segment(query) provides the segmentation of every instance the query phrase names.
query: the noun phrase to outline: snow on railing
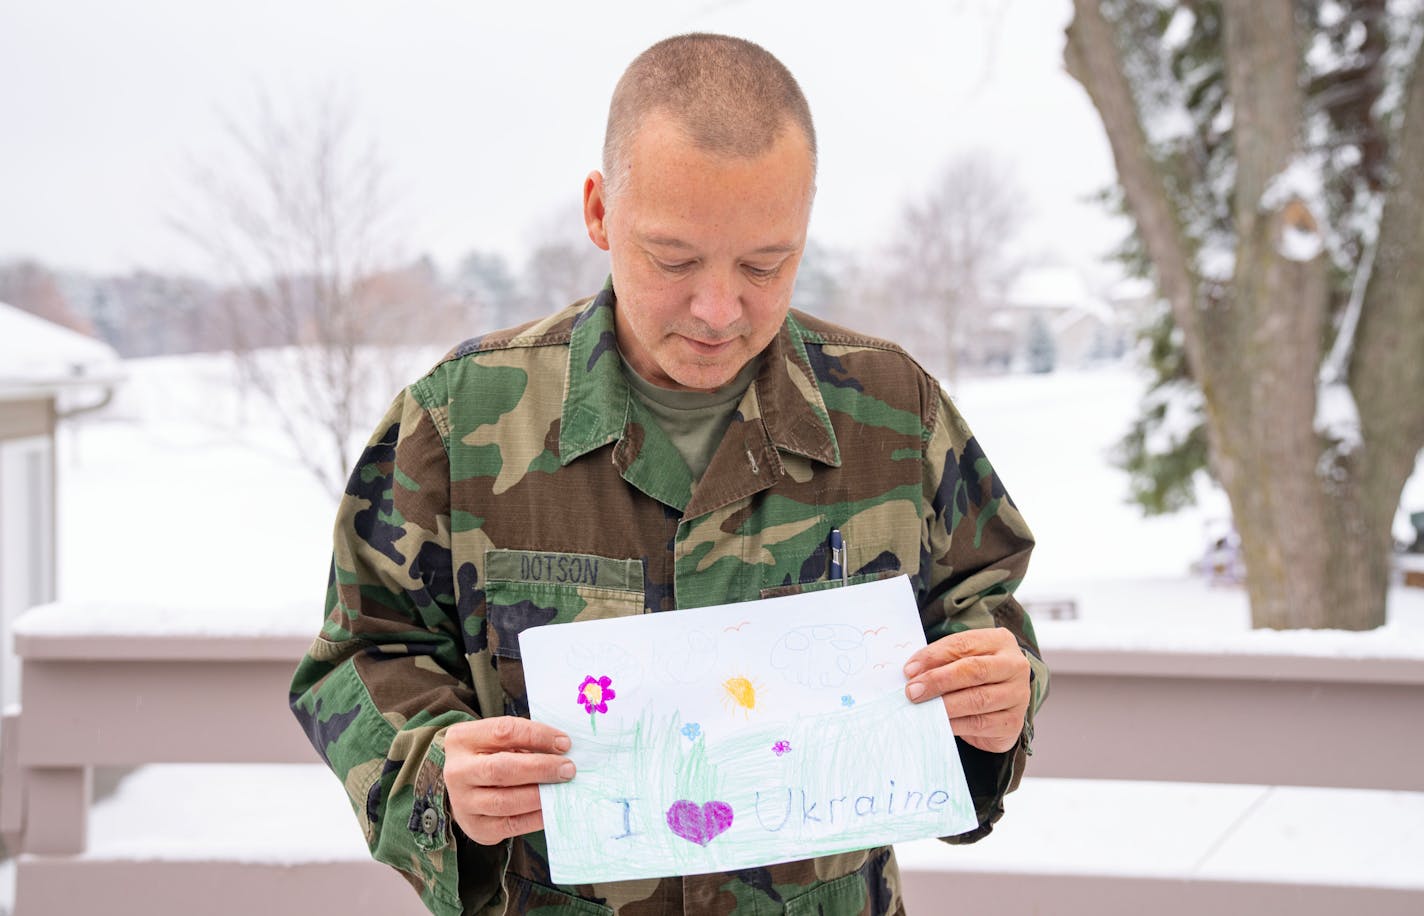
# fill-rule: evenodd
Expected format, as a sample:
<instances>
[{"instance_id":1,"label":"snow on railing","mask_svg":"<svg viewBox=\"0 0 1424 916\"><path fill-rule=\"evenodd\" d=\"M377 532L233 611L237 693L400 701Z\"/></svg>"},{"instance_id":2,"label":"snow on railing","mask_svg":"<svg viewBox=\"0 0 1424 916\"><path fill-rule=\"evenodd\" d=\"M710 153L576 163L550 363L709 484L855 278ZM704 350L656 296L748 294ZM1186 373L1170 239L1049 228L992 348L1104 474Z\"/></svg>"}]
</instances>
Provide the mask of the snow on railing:
<instances>
[{"instance_id":1,"label":"snow on railing","mask_svg":"<svg viewBox=\"0 0 1424 916\"><path fill-rule=\"evenodd\" d=\"M21 708L4 723L0 819L10 849L28 853L18 861L17 892L37 912L80 912L88 884L80 876L100 866L88 851L93 769L173 763L270 764L318 762L287 708L288 683L295 663L307 647L313 613L261 616L224 624L188 615L55 605L26 616L17 627L16 648L23 661ZM1042 621L1040 636L1053 676L1049 701L1038 720L1030 776L1424 790L1424 731L1399 727L1424 709L1424 651L1389 651L1385 642L1364 652L1263 652L1225 638L1184 650L1164 639L1106 645L1070 635L1094 631L1081 620ZM388 912L406 912L415 899L387 869L369 862L348 862L339 873L312 868L307 904L331 892L394 894ZM293 877L260 872L249 878L250 894L290 892ZM153 895L172 885L161 863L147 863ZM1343 740L1358 735L1389 736L1387 754L1372 743ZM170 863L174 872L198 873L190 861ZM143 912L165 913L167 903L150 901ZM1312 640L1302 633L1297 645L1308 650Z\"/></svg>"}]
</instances>

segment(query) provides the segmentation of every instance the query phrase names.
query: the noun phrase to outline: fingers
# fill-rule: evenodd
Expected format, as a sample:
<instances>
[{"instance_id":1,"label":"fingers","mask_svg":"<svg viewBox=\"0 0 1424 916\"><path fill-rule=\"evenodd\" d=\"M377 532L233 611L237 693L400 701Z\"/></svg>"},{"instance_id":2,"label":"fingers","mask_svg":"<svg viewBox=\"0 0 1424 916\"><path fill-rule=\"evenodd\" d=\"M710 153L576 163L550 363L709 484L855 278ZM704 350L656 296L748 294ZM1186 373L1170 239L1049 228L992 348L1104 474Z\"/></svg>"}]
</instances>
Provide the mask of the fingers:
<instances>
[{"instance_id":1,"label":"fingers","mask_svg":"<svg viewBox=\"0 0 1424 916\"><path fill-rule=\"evenodd\" d=\"M496 717L452 726L446 733L444 777L452 815L466 835L477 842L488 845L544 828L538 784L566 782L575 776L575 764L562 754L572 746L568 735L549 726L517 717Z\"/></svg>"},{"instance_id":2,"label":"fingers","mask_svg":"<svg viewBox=\"0 0 1424 916\"><path fill-rule=\"evenodd\" d=\"M939 696L962 693L951 712L951 716L992 711L1021 699L1026 703L1029 693L1029 663L1016 645L1011 650L997 652L991 655L975 655L956 658L950 662L926 668L911 677L906 687L907 696L913 701L920 702ZM1012 699L1005 701L1005 695L1011 695Z\"/></svg>"},{"instance_id":3,"label":"fingers","mask_svg":"<svg viewBox=\"0 0 1424 916\"><path fill-rule=\"evenodd\" d=\"M508 787L568 781L574 774L574 764L561 754L571 746L569 736L547 725L522 718L504 716L453 725L446 733L446 781L462 787Z\"/></svg>"},{"instance_id":4,"label":"fingers","mask_svg":"<svg viewBox=\"0 0 1424 916\"><path fill-rule=\"evenodd\" d=\"M473 788L461 795L462 806L471 813L482 817L497 818L517 817L538 812L542 809L538 785L525 786L498 788Z\"/></svg>"},{"instance_id":5,"label":"fingers","mask_svg":"<svg viewBox=\"0 0 1424 916\"><path fill-rule=\"evenodd\" d=\"M998 753L1009 751L1017 744L1023 728L1023 712L1006 711L997 713L951 718L951 727L954 734L968 743L982 750Z\"/></svg>"},{"instance_id":6,"label":"fingers","mask_svg":"<svg viewBox=\"0 0 1424 916\"><path fill-rule=\"evenodd\" d=\"M997 683L958 689L935 694L931 686L922 697L920 703L940 696L951 720L975 716L983 716L1005 711L1027 710L1027 692L1020 690L1019 685L1012 683Z\"/></svg>"},{"instance_id":7,"label":"fingers","mask_svg":"<svg viewBox=\"0 0 1424 916\"><path fill-rule=\"evenodd\" d=\"M1030 698L1030 667L1012 634L1005 630L996 628L961 632L938 640L913 655L906 663L906 695L915 703L938 698L942 700L955 734L979 749L997 752L1007 751L1015 745L1022 729Z\"/></svg>"},{"instance_id":8,"label":"fingers","mask_svg":"<svg viewBox=\"0 0 1424 916\"><path fill-rule=\"evenodd\" d=\"M906 662L906 677L913 677L915 673L912 668L922 669L944 665L959 659L1010 650L1018 652L1017 641L1009 630L997 627L966 630L938 639L913 654Z\"/></svg>"},{"instance_id":9,"label":"fingers","mask_svg":"<svg viewBox=\"0 0 1424 916\"><path fill-rule=\"evenodd\" d=\"M472 753L459 750L452 752L447 748L445 775L447 785L466 788L498 787L502 788L565 782L573 778L576 771L572 760L557 755L528 752L506 751L491 753Z\"/></svg>"},{"instance_id":10,"label":"fingers","mask_svg":"<svg viewBox=\"0 0 1424 916\"><path fill-rule=\"evenodd\" d=\"M487 753L501 751L531 751L563 754L571 745L568 735L548 725L523 718L511 716L501 716L453 725L447 731L445 741L447 751L454 745L474 753Z\"/></svg>"},{"instance_id":11,"label":"fingers","mask_svg":"<svg viewBox=\"0 0 1424 916\"><path fill-rule=\"evenodd\" d=\"M477 842L488 845L532 831L543 829L542 809L538 785L528 784L513 786L487 786L473 785L452 781L452 767L447 759L446 770L447 793L452 815L466 835Z\"/></svg>"},{"instance_id":12,"label":"fingers","mask_svg":"<svg viewBox=\"0 0 1424 916\"><path fill-rule=\"evenodd\" d=\"M544 823L541 810L514 816L494 817L471 815L458 809L452 809L453 816L466 836L478 843L485 845L494 845L506 839L543 829Z\"/></svg>"}]
</instances>

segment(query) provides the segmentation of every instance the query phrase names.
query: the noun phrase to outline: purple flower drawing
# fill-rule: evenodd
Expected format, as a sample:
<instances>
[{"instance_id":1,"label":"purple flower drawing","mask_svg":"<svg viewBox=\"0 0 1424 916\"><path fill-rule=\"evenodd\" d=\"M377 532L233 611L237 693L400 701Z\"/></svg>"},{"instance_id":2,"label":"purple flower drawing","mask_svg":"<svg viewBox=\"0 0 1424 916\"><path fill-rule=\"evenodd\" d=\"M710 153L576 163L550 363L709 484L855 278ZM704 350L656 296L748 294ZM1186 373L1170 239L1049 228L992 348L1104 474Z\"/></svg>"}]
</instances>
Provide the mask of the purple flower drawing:
<instances>
[{"instance_id":1,"label":"purple flower drawing","mask_svg":"<svg viewBox=\"0 0 1424 916\"><path fill-rule=\"evenodd\" d=\"M596 734L596 714L606 714L608 710L608 702L615 698L616 694L611 685L611 679L607 676L596 677L586 676L578 691L578 702L584 707L584 711L589 713L591 726Z\"/></svg>"},{"instance_id":2,"label":"purple flower drawing","mask_svg":"<svg viewBox=\"0 0 1424 916\"><path fill-rule=\"evenodd\" d=\"M779 757L791 750L791 746L789 742L785 740L778 740L772 747L773 752Z\"/></svg>"}]
</instances>

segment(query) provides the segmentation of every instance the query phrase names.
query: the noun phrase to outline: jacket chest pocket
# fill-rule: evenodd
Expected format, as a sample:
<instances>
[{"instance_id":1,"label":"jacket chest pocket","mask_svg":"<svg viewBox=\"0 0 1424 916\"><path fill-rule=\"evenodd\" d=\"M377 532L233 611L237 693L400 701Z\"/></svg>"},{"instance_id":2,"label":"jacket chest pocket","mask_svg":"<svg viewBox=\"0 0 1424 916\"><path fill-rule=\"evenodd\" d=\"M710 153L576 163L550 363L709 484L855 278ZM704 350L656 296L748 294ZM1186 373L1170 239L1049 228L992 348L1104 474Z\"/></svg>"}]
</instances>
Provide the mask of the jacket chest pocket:
<instances>
[{"instance_id":1,"label":"jacket chest pocket","mask_svg":"<svg viewBox=\"0 0 1424 916\"><path fill-rule=\"evenodd\" d=\"M529 716L518 635L530 627L636 615L644 612L643 568L641 560L618 559L579 554L490 549L486 554L485 593L490 646L505 702L505 714Z\"/></svg>"},{"instance_id":2,"label":"jacket chest pocket","mask_svg":"<svg viewBox=\"0 0 1424 916\"><path fill-rule=\"evenodd\" d=\"M848 576L845 581L825 579L815 581L769 587L760 590L760 598L771 598L802 594L833 588L867 583L902 575L897 566L894 568Z\"/></svg>"}]
</instances>

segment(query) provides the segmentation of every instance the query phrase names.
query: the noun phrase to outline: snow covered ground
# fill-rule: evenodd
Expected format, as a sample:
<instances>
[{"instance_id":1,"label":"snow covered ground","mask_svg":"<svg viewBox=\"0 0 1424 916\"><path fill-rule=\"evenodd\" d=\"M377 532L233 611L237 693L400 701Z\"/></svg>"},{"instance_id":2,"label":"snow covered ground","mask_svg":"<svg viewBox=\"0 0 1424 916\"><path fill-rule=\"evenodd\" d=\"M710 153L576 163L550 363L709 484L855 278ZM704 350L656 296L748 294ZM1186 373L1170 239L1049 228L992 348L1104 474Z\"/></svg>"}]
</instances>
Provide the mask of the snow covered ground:
<instances>
[{"instance_id":1,"label":"snow covered ground","mask_svg":"<svg viewBox=\"0 0 1424 916\"><path fill-rule=\"evenodd\" d=\"M1085 874L1181 879L1249 881L1424 889L1424 872L1419 866L1424 848L1424 793L1298 787L1025 777L1020 789L1006 800L1006 815L987 840L949 852L935 839L896 845L902 869Z\"/></svg>"},{"instance_id":2,"label":"snow covered ground","mask_svg":"<svg viewBox=\"0 0 1424 916\"><path fill-rule=\"evenodd\" d=\"M130 360L130 380L107 413L62 431L59 465L60 597L66 601L105 601L209 614L220 609L310 608L324 593L335 498L293 459L294 449L258 399L237 394L229 361L216 355ZM1127 424L1139 396L1140 381L1132 368L1110 367L1097 370L968 380L954 387L954 397L1039 541L1022 596L1077 598L1081 620L1048 629L1069 639L1138 640L1142 630L1191 638L1189 631L1246 631L1248 608L1239 589L1208 587L1188 572L1205 547L1208 527L1229 517L1223 494L1202 486L1201 505L1167 517L1146 519L1125 500L1126 480L1105 455ZM1424 592L1396 590L1391 625L1424 626ZM1404 506L1424 511L1424 473L1416 473L1405 490ZM371 425L386 401L373 399ZM413 362L406 375L413 377L425 366ZM310 610L313 631L320 613Z\"/></svg>"},{"instance_id":3,"label":"snow covered ground","mask_svg":"<svg viewBox=\"0 0 1424 916\"><path fill-rule=\"evenodd\" d=\"M257 401L236 395L228 362L219 356L131 360L129 382L108 412L62 431L59 461L60 600L99 603L113 609L112 629L160 631L176 627L214 631L315 632L320 620L335 499L292 459L293 449ZM1202 506L1170 517L1144 520L1124 499L1125 479L1104 457L1130 418L1141 387L1133 369L1113 367L1098 370L965 381L953 394L1039 540L1032 571L1020 594L1028 598L1074 598L1081 619L1038 622L1039 637L1049 654L1055 646L1192 647L1204 651L1296 651L1308 654L1424 654L1424 590L1394 590L1390 625L1376 634L1250 633L1246 601L1238 589L1208 586L1187 572L1204 547L1206 526L1226 516L1224 497L1206 490ZM1234 829L1193 846L1191 838L1175 839L1184 874L1313 874L1316 881L1374 879L1386 885L1420 886L1409 870L1424 854L1424 793L1332 793L1310 790L1029 779L994 842L966 855L1000 859L1046 857L1062 871L1084 866L1064 850L1081 849L1078 858L1106 860L1131 832L1107 823L1096 853L1081 808L1091 793L1116 793L1112 804L1130 812L1153 808L1155 823L1173 825L1204 804L1220 809ZM92 854L179 855L183 846L153 823L140 835L121 811L182 774L134 776L94 812ZM1322 822L1312 812L1338 807L1373 825L1379 853L1357 867L1315 868L1315 857L1283 853L1282 837L1317 837L1302 825ZM352 839L338 847L330 834L316 830L304 848L273 850L257 840L249 857L363 854L339 790L327 801L333 830ZM262 792L307 791L312 770L271 767L244 770ZM216 812L228 824L226 854L242 854L243 831L231 812ZM1424 510L1424 475L1417 473L1406 490L1405 506ZM907 848L908 861L943 852L934 846ZM1043 837L1071 829L1073 841L1054 846Z\"/></svg>"}]
</instances>

